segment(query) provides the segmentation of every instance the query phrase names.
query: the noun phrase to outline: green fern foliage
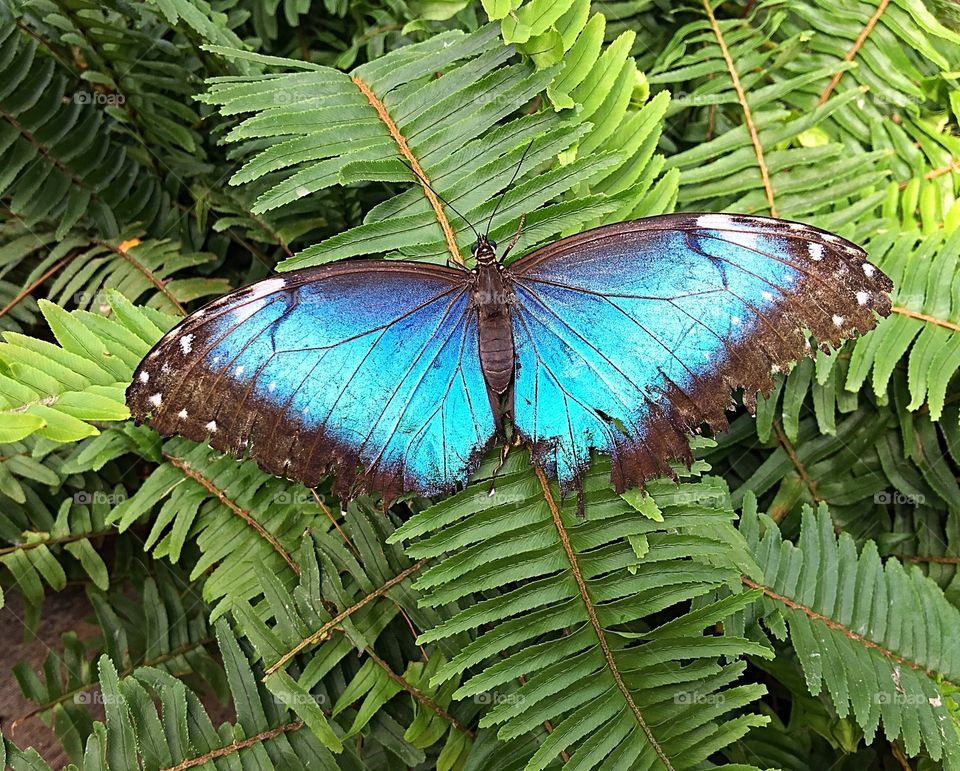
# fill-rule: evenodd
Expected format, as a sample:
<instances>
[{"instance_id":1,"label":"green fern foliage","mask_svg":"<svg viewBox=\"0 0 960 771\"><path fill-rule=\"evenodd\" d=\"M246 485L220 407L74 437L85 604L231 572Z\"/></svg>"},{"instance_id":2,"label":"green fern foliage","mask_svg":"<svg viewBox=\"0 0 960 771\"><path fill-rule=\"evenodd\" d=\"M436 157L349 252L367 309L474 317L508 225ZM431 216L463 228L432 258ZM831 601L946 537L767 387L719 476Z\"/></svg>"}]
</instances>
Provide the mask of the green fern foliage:
<instances>
[{"instance_id":1,"label":"green fern foliage","mask_svg":"<svg viewBox=\"0 0 960 771\"><path fill-rule=\"evenodd\" d=\"M540 111L515 118L492 132L483 133L491 124L525 106L554 81L557 67L539 71L524 63L504 64L512 51L503 48L492 25L466 36L451 32L387 55L346 75L328 68L305 66L302 62L255 58L261 63L301 70L241 80L214 80L204 99L226 116L256 112L231 130L226 139L256 146L256 153L230 181L236 185L280 171L284 177L258 198L254 212L270 211L338 183L410 180L421 183L370 210L364 224L311 247L281 265L286 269L386 250L421 259L458 260L474 237L467 223L485 221L494 211L496 195L507 186L525 153L525 164L499 210L493 238L510 237L521 215L529 214L524 246L596 222L623 208L628 214L640 209L660 166L650 163L656 139L656 122L666 100L628 113L635 70L626 57L629 46L608 49L606 67L626 71L628 88L615 93L579 73L566 81L568 88L580 83L597 101L578 115L578 121L595 120L578 130L562 112ZM562 153L569 153L569 161L528 179L534 169ZM643 213L659 213L670 206L661 189ZM621 134L612 144L622 143L630 154L601 150L605 140L618 130ZM341 126L348 122L363 128L349 141L342 141ZM578 206L566 202L544 205L576 188ZM426 79L422 73L447 69L442 78ZM242 53L214 49L225 55L245 59ZM428 183L440 198L423 194ZM259 147L269 137L269 147Z\"/></svg>"},{"instance_id":2,"label":"green fern foliage","mask_svg":"<svg viewBox=\"0 0 960 771\"><path fill-rule=\"evenodd\" d=\"M734 533L722 486L651 487L651 495L631 503L610 491L603 463L589 473L585 483L586 520L577 521L575 500L556 510L553 497L531 483L523 456L494 483L480 483L410 519L390 540L415 539L407 549L412 556L441 560L418 578L415 587L429 592L422 602L435 608L463 602L463 609L419 638L421 644L461 637L476 629L478 635L433 676L437 684L478 668L454 693L455 698L473 697L505 687L504 699L480 721L481 727L496 726L498 738L509 741L549 720L554 728L526 766L545 769L556 754L570 751L570 761L588 769L612 760L622 768L692 767L764 720L736 712L762 694L762 687L731 685L743 671L742 665L721 665L718 656L769 655L769 650L742 638L701 634L756 597L746 592L729 601L678 614L665 624L654 623L650 616L703 597L722 585L739 587L740 571L753 569ZM507 592L494 592L505 580L520 585ZM469 603L469 596L493 591L487 599ZM695 739L685 733L696 724ZM679 547L685 559L675 559Z\"/></svg>"},{"instance_id":3,"label":"green fern foliage","mask_svg":"<svg viewBox=\"0 0 960 771\"><path fill-rule=\"evenodd\" d=\"M547 0L133 0L0 0L0 601L5 630L25 626L24 644L6 649L1 758L12 769L134 769L461 769L960 768L955 630L960 599L960 311L955 287L960 286L960 27L943 0L699 2ZM503 244L522 228L512 260L553 239L598 225L677 210L771 214L828 228L859 243L894 281L893 312L868 336L793 366L751 415L738 407L725 433L693 440L694 467L619 496L610 485L608 460L595 457L581 502L560 497L521 447L493 448L469 486L447 499L338 500L329 478L310 490L200 444L132 425L123 398L135 366L165 331L208 299L279 271L357 257L468 263L475 226ZM59 757L37 736L45 724L59 743ZM56 615L67 629L45 634Z\"/></svg>"},{"instance_id":4,"label":"green fern foliage","mask_svg":"<svg viewBox=\"0 0 960 771\"><path fill-rule=\"evenodd\" d=\"M764 571L763 583L746 582L763 590L764 600L754 612L773 633L783 638L787 628L811 694L816 695L825 690L841 719L851 713L870 742L882 721L887 739L902 737L907 754L916 755L923 744L932 759L944 761L946 768L957 768L960 756L960 726L955 699L960 653L957 643L946 631L960 623L958 609L945 600L936 585L916 568L907 571L896 559L883 563L873 542L868 540L859 554L854 540L846 533L837 538L826 508L805 511L798 544L783 540L774 521L757 515L754 499L744 506L741 528Z\"/></svg>"},{"instance_id":5,"label":"green fern foliage","mask_svg":"<svg viewBox=\"0 0 960 771\"><path fill-rule=\"evenodd\" d=\"M5 413L1 438L4 442L19 441L34 434L54 442L73 442L99 433L91 421L117 421L130 416L124 402L124 392L135 366L164 329L172 324L172 317L135 308L123 298L116 296L116 320L86 311L68 312L48 301L41 302L40 308L59 344L11 332L6 333L0 347L0 355L5 371L0 376L0 395Z\"/></svg>"},{"instance_id":6,"label":"green fern foliage","mask_svg":"<svg viewBox=\"0 0 960 771\"><path fill-rule=\"evenodd\" d=\"M0 14L4 87L0 93L0 110L4 118L0 140L4 171L0 181L0 190L8 199L8 211L31 226L50 219L58 222L58 236L62 236L83 218L106 235L118 234L118 221L140 220L149 224L162 213L163 192L156 180L144 175L136 162L123 149L110 141L107 116L93 105L103 94L94 90L68 90L68 83L51 58L38 56L38 43L19 30L5 5Z\"/></svg>"}]
</instances>

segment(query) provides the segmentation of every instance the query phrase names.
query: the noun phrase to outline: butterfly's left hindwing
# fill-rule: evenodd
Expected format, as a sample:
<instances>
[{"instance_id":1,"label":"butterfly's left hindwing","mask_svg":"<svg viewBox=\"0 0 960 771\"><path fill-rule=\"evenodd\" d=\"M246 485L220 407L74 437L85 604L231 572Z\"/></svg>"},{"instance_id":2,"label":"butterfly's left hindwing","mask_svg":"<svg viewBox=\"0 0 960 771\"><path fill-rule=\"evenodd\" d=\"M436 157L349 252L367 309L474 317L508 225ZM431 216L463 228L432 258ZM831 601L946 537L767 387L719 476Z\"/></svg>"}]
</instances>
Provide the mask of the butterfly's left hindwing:
<instances>
[{"instance_id":1,"label":"butterfly's left hindwing","mask_svg":"<svg viewBox=\"0 0 960 771\"><path fill-rule=\"evenodd\" d=\"M557 475L563 488L574 486L588 463L591 447L612 453L614 485L620 490L669 471L668 460L691 461L687 434L706 423L714 429L724 429L732 390L744 386L746 401L772 387L771 374L810 352L804 329L820 343L835 343L875 325L876 314L889 314L891 281L868 262L862 249L836 236L800 224L762 218L709 214L665 216L600 228L556 242L520 259L508 271L516 296L513 319L517 361L513 414L517 431L533 446L535 460Z\"/></svg>"},{"instance_id":2,"label":"butterfly's left hindwing","mask_svg":"<svg viewBox=\"0 0 960 771\"><path fill-rule=\"evenodd\" d=\"M464 273L428 264L367 262L344 263L293 272L238 290L196 312L165 336L138 367L126 397L132 413L139 422L151 415L151 424L165 435L176 433L236 454L246 451L264 469L314 486L328 470L336 468L338 491L346 496L369 490L390 497L410 490L429 495L451 490L465 482L494 435L494 425L479 361L475 313L468 313L469 285Z\"/></svg>"}]
</instances>

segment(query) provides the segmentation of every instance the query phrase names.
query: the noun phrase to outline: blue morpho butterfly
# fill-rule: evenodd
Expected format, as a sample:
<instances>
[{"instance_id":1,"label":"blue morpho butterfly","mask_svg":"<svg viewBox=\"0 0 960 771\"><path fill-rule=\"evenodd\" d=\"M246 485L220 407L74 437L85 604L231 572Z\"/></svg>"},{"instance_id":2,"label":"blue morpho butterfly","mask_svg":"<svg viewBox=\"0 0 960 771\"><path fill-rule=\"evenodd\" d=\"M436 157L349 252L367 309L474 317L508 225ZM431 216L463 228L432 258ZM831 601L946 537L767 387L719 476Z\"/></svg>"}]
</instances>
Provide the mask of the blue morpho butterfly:
<instances>
[{"instance_id":1,"label":"blue morpho butterfly","mask_svg":"<svg viewBox=\"0 0 960 771\"><path fill-rule=\"evenodd\" d=\"M330 471L336 471L335 491L345 498L365 491L382 494L387 503L401 493L441 494L465 484L494 440L520 439L532 448L532 460L558 479L563 491L578 489L593 447L612 455L612 480L618 492L671 470L667 460L691 461L688 434L701 428L724 429L732 390L743 386L747 403L773 386L771 374L811 352L804 329L825 346L866 330L890 310L891 283L853 242L803 224L759 217L719 214L673 214L600 227L545 245L505 267L492 240L477 234L474 269L401 261L351 260L290 272L234 291L193 313L164 337L137 368L126 398L138 423L152 414L152 425L164 435L176 433L238 455L245 451L265 470L314 486Z\"/></svg>"}]
</instances>

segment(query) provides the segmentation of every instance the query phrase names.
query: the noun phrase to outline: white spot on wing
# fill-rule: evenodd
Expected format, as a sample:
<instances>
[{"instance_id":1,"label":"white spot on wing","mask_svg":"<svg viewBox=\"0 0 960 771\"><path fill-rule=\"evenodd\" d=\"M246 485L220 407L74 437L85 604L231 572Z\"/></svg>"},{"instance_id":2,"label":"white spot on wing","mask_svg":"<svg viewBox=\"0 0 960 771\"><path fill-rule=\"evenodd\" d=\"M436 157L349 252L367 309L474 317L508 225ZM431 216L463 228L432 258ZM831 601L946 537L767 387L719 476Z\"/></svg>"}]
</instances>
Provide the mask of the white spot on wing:
<instances>
[{"instance_id":1,"label":"white spot on wing","mask_svg":"<svg viewBox=\"0 0 960 771\"><path fill-rule=\"evenodd\" d=\"M270 382L267 388L269 392L273 392L274 391L276 387L276 383L274 382Z\"/></svg>"},{"instance_id":2,"label":"white spot on wing","mask_svg":"<svg viewBox=\"0 0 960 771\"><path fill-rule=\"evenodd\" d=\"M842 327L845 319L841 316L837 315L833 315L832 320L835 326Z\"/></svg>"},{"instance_id":3,"label":"white spot on wing","mask_svg":"<svg viewBox=\"0 0 960 771\"><path fill-rule=\"evenodd\" d=\"M182 419L186 419L188 416L187 410L183 409L178 413L178 418Z\"/></svg>"},{"instance_id":4,"label":"white spot on wing","mask_svg":"<svg viewBox=\"0 0 960 771\"><path fill-rule=\"evenodd\" d=\"M159 406L162 402L162 397L161 393L156 393L149 397L149 402L155 406Z\"/></svg>"},{"instance_id":5,"label":"white spot on wing","mask_svg":"<svg viewBox=\"0 0 960 771\"><path fill-rule=\"evenodd\" d=\"M752 229L748 229L734 222L730 215L718 214L704 214L697 218L696 223L698 227L723 231L722 235L724 240L752 250L757 249L758 234Z\"/></svg>"},{"instance_id":6,"label":"white spot on wing","mask_svg":"<svg viewBox=\"0 0 960 771\"><path fill-rule=\"evenodd\" d=\"M284 288L286 284L286 278L277 278L265 279L252 286L248 298L251 299L259 299L280 290Z\"/></svg>"},{"instance_id":7,"label":"white spot on wing","mask_svg":"<svg viewBox=\"0 0 960 771\"><path fill-rule=\"evenodd\" d=\"M697 217L697 226L707 228L722 228L729 227L732 223L731 219L728 215L722 214L705 214Z\"/></svg>"},{"instance_id":8,"label":"white spot on wing","mask_svg":"<svg viewBox=\"0 0 960 771\"><path fill-rule=\"evenodd\" d=\"M872 264L868 263L864 263L862 267L864 273L866 277L871 278L875 275L876 269Z\"/></svg>"},{"instance_id":9,"label":"white spot on wing","mask_svg":"<svg viewBox=\"0 0 960 771\"><path fill-rule=\"evenodd\" d=\"M239 377L243 374L244 370L245 369L243 365L239 365L241 366L236 367L234 374Z\"/></svg>"},{"instance_id":10,"label":"white spot on wing","mask_svg":"<svg viewBox=\"0 0 960 771\"><path fill-rule=\"evenodd\" d=\"M742 324L742 319L738 316L732 316L731 318L731 322L734 326L738 326Z\"/></svg>"},{"instance_id":11,"label":"white spot on wing","mask_svg":"<svg viewBox=\"0 0 960 771\"><path fill-rule=\"evenodd\" d=\"M823 259L824 248L822 244L815 242L810 242L808 246L808 250L811 257L814 261L819 261Z\"/></svg>"},{"instance_id":12,"label":"white spot on wing","mask_svg":"<svg viewBox=\"0 0 960 771\"><path fill-rule=\"evenodd\" d=\"M142 371L139 375L139 379L141 383L147 383L149 380L149 373L146 371Z\"/></svg>"},{"instance_id":13,"label":"white spot on wing","mask_svg":"<svg viewBox=\"0 0 960 771\"><path fill-rule=\"evenodd\" d=\"M864 291L860 291L856 293L856 298L859 305L863 306L867 305L870 298L869 293Z\"/></svg>"},{"instance_id":14,"label":"white spot on wing","mask_svg":"<svg viewBox=\"0 0 960 771\"><path fill-rule=\"evenodd\" d=\"M179 340L179 342L182 352L185 354L189 354L192 349L192 342L194 338L194 334L183 335Z\"/></svg>"},{"instance_id":15,"label":"white spot on wing","mask_svg":"<svg viewBox=\"0 0 960 771\"><path fill-rule=\"evenodd\" d=\"M216 421L212 420L205 425L206 430L212 433L217 431L217 426Z\"/></svg>"},{"instance_id":16,"label":"white spot on wing","mask_svg":"<svg viewBox=\"0 0 960 771\"><path fill-rule=\"evenodd\" d=\"M771 292L767 291L763 291L761 294L763 299L768 302L773 301L774 297L774 296Z\"/></svg>"}]
</instances>

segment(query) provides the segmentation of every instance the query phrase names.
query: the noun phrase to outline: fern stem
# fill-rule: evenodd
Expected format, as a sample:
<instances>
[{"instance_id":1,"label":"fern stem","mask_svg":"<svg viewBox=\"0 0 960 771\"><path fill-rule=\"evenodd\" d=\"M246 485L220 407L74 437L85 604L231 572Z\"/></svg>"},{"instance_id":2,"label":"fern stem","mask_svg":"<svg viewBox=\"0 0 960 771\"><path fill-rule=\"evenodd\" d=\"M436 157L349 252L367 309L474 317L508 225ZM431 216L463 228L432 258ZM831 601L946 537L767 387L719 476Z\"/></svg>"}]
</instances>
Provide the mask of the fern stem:
<instances>
[{"instance_id":1,"label":"fern stem","mask_svg":"<svg viewBox=\"0 0 960 771\"><path fill-rule=\"evenodd\" d=\"M36 148L38 152L67 177L75 187L89 193L92 199L103 204L103 199L96 191L91 189L88 184L58 157L54 155L50 147L38 140L35 135L21 124L12 114L2 111L0 115L25 139ZM21 176L32 167L32 163L26 170L20 171Z\"/></svg>"},{"instance_id":2,"label":"fern stem","mask_svg":"<svg viewBox=\"0 0 960 771\"><path fill-rule=\"evenodd\" d=\"M117 535L118 531L114 528L110 528L106 530L74 534L67 536L57 537L17 544L9 547L0 548L0 556L2 556L20 551L26 551L43 546L49 546L75 542L84 540L93 539L104 536Z\"/></svg>"},{"instance_id":3,"label":"fern stem","mask_svg":"<svg viewBox=\"0 0 960 771\"><path fill-rule=\"evenodd\" d=\"M362 562L362 556L357 548L347 534L342 528L330 509L324 502L317 492L315 488L310 488L311 493L315 501L324 513L343 540L353 553L358 560Z\"/></svg>"},{"instance_id":4,"label":"fern stem","mask_svg":"<svg viewBox=\"0 0 960 771\"><path fill-rule=\"evenodd\" d=\"M179 458L174 457L165 453L164 457L174 466L218 498L221 503L226 506L269 543L291 568L296 575L300 576L300 567L291 557L274 535L264 528L262 524L255 519L232 500L227 497L225 493Z\"/></svg>"},{"instance_id":5,"label":"fern stem","mask_svg":"<svg viewBox=\"0 0 960 771\"><path fill-rule=\"evenodd\" d=\"M458 731L472 738L475 736L474 732L462 724L427 695L412 685L404 678L392 670L387 662L382 659L373 651L372 647L368 646L364 649L366 654L385 672L387 676L424 706L449 723Z\"/></svg>"},{"instance_id":6,"label":"fern stem","mask_svg":"<svg viewBox=\"0 0 960 771\"><path fill-rule=\"evenodd\" d=\"M765 596L790 608L804 613L808 618L822 623L828 627L841 633L849 639L889 659L923 674L935 681L947 684L952 688L956 688L960 686L947 679L940 673L929 670L917 663L913 662L870 640L840 623L784 596L774 591L768 587L760 584L745 576L741 576L741 582L749 588L762 590Z\"/></svg>"},{"instance_id":7,"label":"fern stem","mask_svg":"<svg viewBox=\"0 0 960 771\"><path fill-rule=\"evenodd\" d=\"M711 0L703 0L703 5L724 59L740 104L755 153L771 216L778 217L774 196L774 192L765 160L764 154L742 84L711 5Z\"/></svg>"},{"instance_id":8,"label":"fern stem","mask_svg":"<svg viewBox=\"0 0 960 771\"><path fill-rule=\"evenodd\" d=\"M109 242L100 240L93 240L96 244L104 247L112 251L128 262L138 270L170 301L181 316L186 316L186 310L171 292L166 287L164 282L156 277L152 272L132 256L126 248L122 248Z\"/></svg>"},{"instance_id":9,"label":"fern stem","mask_svg":"<svg viewBox=\"0 0 960 771\"><path fill-rule=\"evenodd\" d=\"M163 771L179 771L204 765L213 760L231 755L239 751L250 747L261 742L267 741L281 734L299 730L304 724L303 720L298 719L290 723L284 724L260 733L246 739L235 741L224 747L218 748L198 757L183 761L175 766L163 769Z\"/></svg>"},{"instance_id":10,"label":"fern stem","mask_svg":"<svg viewBox=\"0 0 960 771\"><path fill-rule=\"evenodd\" d=\"M957 172L960 172L960 160L952 160L949 164L930 170L924 174L924 179L930 181L944 175ZM910 184L910 180L906 180L898 183L899 190L904 190Z\"/></svg>"},{"instance_id":11,"label":"fern stem","mask_svg":"<svg viewBox=\"0 0 960 771\"><path fill-rule=\"evenodd\" d=\"M37 279L23 289L5 306L0 311L0 317L4 316L28 296L32 294L35 289L60 270L71 260L76 256L77 252L73 252L56 263Z\"/></svg>"},{"instance_id":12,"label":"fern stem","mask_svg":"<svg viewBox=\"0 0 960 771\"><path fill-rule=\"evenodd\" d=\"M580 570L576 554L572 546L569 535L562 521L559 510L550 490L549 482L540 465L533 465L562 545L571 566L571 571L576 582L590 622L598 639L601 650L615 683L658 757L669 771L674 771L674 767L642 715L622 677L612 651L607 641L604 630L598 618L594 604L588 592L585 580Z\"/></svg>"},{"instance_id":13,"label":"fern stem","mask_svg":"<svg viewBox=\"0 0 960 771\"><path fill-rule=\"evenodd\" d=\"M960 331L960 324L949 321L911 310L902 306L895 306L891 309L895 313L926 322L949 329L953 331Z\"/></svg>"},{"instance_id":14,"label":"fern stem","mask_svg":"<svg viewBox=\"0 0 960 771\"><path fill-rule=\"evenodd\" d=\"M818 495L815 484L807 472L794 447L786 435L779 421L775 420L772 425L779 443L782 446L801 480L808 490L816 506L823 500ZM768 513L778 523L789 512L790 508L782 508Z\"/></svg>"},{"instance_id":15,"label":"fern stem","mask_svg":"<svg viewBox=\"0 0 960 771\"><path fill-rule=\"evenodd\" d=\"M388 590L419 570L426 565L428 559L424 558L395 576L377 589L368 594L355 604L347 608L324 624L317 631L305 638L292 649L285 654L272 665L265 670L264 680L272 674L283 667L296 655L307 647L320 641L326 637L331 629L373 600L385 594Z\"/></svg>"},{"instance_id":16,"label":"fern stem","mask_svg":"<svg viewBox=\"0 0 960 771\"><path fill-rule=\"evenodd\" d=\"M852 62L885 11L891 0L881 0L876 10L863 29L851 48L844 57L844 62ZM818 106L824 104L832 94L844 74L845 70L838 70L833 76L831 80L818 99Z\"/></svg>"},{"instance_id":17,"label":"fern stem","mask_svg":"<svg viewBox=\"0 0 960 771\"><path fill-rule=\"evenodd\" d=\"M430 180L420 165L418 160L409 147L405 138L389 114L385 105L377 97L366 83L355 75L350 78L373 107L396 143L400 152L416 173L426 196L434 211L443 233L452 258L457 264L464 265L456 243L454 233L444 212L442 204L430 187Z\"/></svg>"}]
</instances>

